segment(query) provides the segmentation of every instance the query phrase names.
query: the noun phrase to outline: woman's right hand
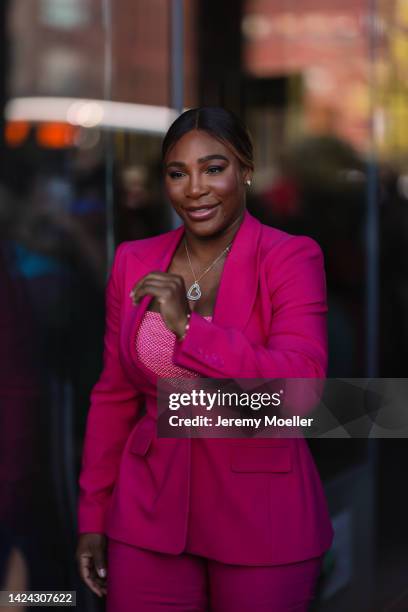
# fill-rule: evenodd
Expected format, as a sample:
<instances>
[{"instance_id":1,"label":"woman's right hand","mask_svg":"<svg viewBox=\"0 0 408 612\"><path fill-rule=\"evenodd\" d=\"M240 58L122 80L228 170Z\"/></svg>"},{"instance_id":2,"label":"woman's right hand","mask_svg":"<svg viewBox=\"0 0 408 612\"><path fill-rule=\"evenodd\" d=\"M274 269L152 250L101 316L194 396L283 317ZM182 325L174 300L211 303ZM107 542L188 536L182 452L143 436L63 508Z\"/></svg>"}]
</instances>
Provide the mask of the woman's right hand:
<instances>
[{"instance_id":1,"label":"woman's right hand","mask_svg":"<svg viewBox=\"0 0 408 612\"><path fill-rule=\"evenodd\" d=\"M107 594L106 583L107 572L106 551L107 540L105 535L97 533L84 533L79 536L76 554L79 572L82 579L91 590L100 597Z\"/></svg>"}]
</instances>

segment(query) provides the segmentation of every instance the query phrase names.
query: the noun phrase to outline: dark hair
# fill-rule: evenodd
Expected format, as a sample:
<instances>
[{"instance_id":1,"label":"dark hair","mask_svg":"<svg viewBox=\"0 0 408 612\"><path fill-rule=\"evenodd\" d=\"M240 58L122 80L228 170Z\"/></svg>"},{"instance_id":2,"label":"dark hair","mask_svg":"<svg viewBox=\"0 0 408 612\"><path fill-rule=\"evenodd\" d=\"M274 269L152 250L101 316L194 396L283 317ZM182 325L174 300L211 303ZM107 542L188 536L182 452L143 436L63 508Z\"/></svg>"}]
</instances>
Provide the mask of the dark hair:
<instances>
[{"instance_id":1,"label":"dark hair","mask_svg":"<svg viewBox=\"0 0 408 612\"><path fill-rule=\"evenodd\" d=\"M162 145L162 159L163 161L169 151L183 135L194 129L203 130L221 142L233 152L240 161L242 165L254 169L253 153L253 149L251 137L246 127L240 119L233 112L221 107L200 107L187 110L184 112L172 123L165 136Z\"/></svg>"}]
</instances>

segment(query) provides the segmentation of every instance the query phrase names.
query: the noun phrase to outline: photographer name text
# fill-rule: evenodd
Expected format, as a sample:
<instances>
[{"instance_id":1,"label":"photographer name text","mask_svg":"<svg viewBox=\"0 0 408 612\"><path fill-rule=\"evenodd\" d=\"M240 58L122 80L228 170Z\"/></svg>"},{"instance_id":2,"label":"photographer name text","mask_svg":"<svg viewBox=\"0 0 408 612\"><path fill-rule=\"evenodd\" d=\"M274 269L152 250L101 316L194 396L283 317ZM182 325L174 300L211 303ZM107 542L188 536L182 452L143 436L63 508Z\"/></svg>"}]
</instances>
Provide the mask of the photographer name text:
<instances>
[{"instance_id":1,"label":"photographer name text","mask_svg":"<svg viewBox=\"0 0 408 612\"><path fill-rule=\"evenodd\" d=\"M259 418L252 417L244 418L234 417L230 418L219 416L215 419L211 417L200 415L189 418L176 415L169 416L169 425L173 427L249 427L257 429L262 425L265 427L311 427L314 420L313 418L307 418L298 416L298 415L286 418L274 416L266 416Z\"/></svg>"}]
</instances>

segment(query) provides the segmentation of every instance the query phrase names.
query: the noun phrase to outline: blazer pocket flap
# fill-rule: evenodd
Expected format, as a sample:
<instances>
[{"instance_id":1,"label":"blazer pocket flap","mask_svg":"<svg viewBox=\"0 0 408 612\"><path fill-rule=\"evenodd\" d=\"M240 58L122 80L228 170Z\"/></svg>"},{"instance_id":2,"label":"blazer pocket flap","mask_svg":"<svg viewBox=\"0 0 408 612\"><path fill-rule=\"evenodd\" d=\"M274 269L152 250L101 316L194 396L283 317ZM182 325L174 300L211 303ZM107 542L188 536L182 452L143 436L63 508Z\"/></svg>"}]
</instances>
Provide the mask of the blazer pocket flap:
<instances>
[{"instance_id":1,"label":"blazer pocket flap","mask_svg":"<svg viewBox=\"0 0 408 612\"><path fill-rule=\"evenodd\" d=\"M251 446L235 446L231 452L231 470L237 472L289 472L292 468L292 459L291 448L288 446Z\"/></svg>"}]
</instances>

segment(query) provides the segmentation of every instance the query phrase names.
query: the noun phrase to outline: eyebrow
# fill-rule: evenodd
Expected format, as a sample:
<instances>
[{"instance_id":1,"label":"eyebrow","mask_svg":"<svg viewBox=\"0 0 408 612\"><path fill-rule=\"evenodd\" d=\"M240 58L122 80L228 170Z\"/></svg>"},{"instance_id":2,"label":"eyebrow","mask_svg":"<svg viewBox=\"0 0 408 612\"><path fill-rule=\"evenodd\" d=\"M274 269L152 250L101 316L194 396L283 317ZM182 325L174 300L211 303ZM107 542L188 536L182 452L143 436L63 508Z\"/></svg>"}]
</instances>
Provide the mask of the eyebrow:
<instances>
[{"instance_id":1,"label":"eyebrow","mask_svg":"<svg viewBox=\"0 0 408 612\"><path fill-rule=\"evenodd\" d=\"M221 154L212 154L202 157L197 160L200 164L205 162L208 161L216 159L223 160L228 162L229 161L227 157ZM171 166L181 167L185 167L187 165L183 162L179 161L172 161L167 164L166 167L167 168Z\"/></svg>"}]
</instances>

